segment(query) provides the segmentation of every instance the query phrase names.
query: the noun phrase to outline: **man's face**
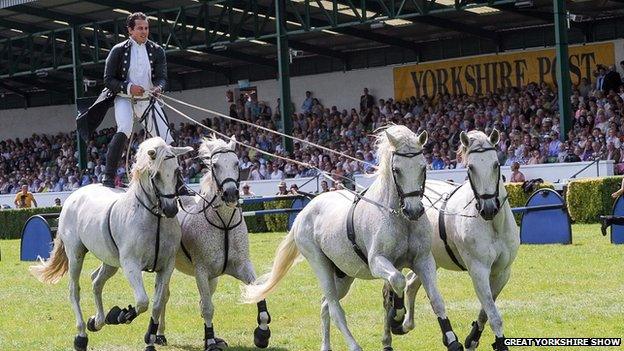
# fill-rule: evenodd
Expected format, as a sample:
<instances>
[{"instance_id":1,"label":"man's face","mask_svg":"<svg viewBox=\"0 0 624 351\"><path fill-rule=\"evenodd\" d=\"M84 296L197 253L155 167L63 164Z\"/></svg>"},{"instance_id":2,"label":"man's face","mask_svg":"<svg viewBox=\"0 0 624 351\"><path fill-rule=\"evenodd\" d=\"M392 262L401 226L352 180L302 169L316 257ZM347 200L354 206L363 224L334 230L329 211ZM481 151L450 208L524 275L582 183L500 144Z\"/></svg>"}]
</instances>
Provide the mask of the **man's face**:
<instances>
[{"instance_id":1,"label":"man's face","mask_svg":"<svg viewBox=\"0 0 624 351\"><path fill-rule=\"evenodd\" d=\"M137 43L142 44L146 42L149 35L149 24L147 20L136 19L134 28L128 27L128 31L132 39L134 39Z\"/></svg>"},{"instance_id":2,"label":"man's face","mask_svg":"<svg viewBox=\"0 0 624 351\"><path fill-rule=\"evenodd\" d=\"M23 193L27 193L28 189L28 186L24 185L21 187Z\"/></svg>"}]
</instances>

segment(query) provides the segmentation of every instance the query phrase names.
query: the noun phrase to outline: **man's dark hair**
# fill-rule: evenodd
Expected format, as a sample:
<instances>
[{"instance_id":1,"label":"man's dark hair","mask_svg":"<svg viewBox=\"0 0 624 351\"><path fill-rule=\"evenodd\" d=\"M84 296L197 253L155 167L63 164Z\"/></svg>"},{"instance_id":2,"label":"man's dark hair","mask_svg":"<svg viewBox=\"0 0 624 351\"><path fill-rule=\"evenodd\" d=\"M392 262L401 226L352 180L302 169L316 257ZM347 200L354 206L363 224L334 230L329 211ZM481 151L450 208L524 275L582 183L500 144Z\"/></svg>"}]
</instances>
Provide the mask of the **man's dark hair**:
<instances>
[{"instance_id":1,"label":"man's dark hair","mask_svg":"<svg viewBox=\"0 0 624 351\"><path fill-rule=\"evenodd\" d=\"M142 20L147 20L147 16L142 12L136 12L131 14L127 17L126 24L128 28L134 29L135 25L135 22L137 19Z\"/></svg>"}]
</instances>

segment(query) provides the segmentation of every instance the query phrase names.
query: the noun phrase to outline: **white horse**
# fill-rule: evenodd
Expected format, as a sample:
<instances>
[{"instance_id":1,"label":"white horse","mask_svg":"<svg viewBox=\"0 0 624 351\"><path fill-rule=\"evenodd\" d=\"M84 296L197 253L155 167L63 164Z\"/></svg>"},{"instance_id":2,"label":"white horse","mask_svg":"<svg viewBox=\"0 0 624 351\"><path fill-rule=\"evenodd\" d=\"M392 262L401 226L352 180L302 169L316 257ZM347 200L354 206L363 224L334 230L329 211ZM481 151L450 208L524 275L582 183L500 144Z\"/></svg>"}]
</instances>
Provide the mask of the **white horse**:
<instances>
[{"instance_id":1,"label":"white horse","mask_svg":"<svg viewBox=\"0 0 624 351\"><path fill-rule=\"evenodd\" d=\"M214 137L210 139L205 139L199 149L199 156L206 164L209 170L202 178L200 195L181 197L182 209L177 215L182 227L182 244L176 259L176 268L187 275L195 276L200 295L202 316L204 320L204 347L206 351L216 351L228 346L222 339L216 338L212 322L214 310L212 296L217 287L218 277L224 274L230 275L246 284L251 284L256 278L254 268L249 258L249 250L248 233L241 209L237 207L239 196L239 160L235 152L235 137L228 143ZM270 335L268 324L271 320L264 300L258 303L258 326L254 333L254 343L261 348L267 347ZM160 319L157 342L166 345L165 328L165 308ZM167 289L166 294L168 299L169 293Z\"/></svg>"},{"instance_id":2,"label":"white horse","mask_svg":"<svg viewBox=\"0 0 624 351\"><path fill-rule=\"evenodd\" d=\"M438 318L443 331L443 341L449 350L463 350L446 316L444 304L437 287L434 260L430 250L432 228L427 218L422 216L424 209L422 202L426 165L421 149L428 139L426 131L417 136L406 127L397 125L389 127L377 135L377 154L380 161L377 177L365 194L357 197L345 190L325 193L313 199L298 215L290 232L278 247L272 269L263 284L247 286L243 299L248 302L261 300L274 290L300 253L308 260L318 279L324 294L321 309L322 341L321 351L330 351L330 316L346 340L349 350L362 350L353 337L347 326L344 312L339 301L346 295L354 279L382 279L388 282L394 291L393 307L386 317L394 324L401 324L404 316L403 296L406 280L400 270L407 266L422 277L434 311ZM383 339L384 350L392 350L389 343Z\"/></svg>"},{"instance_id":3,"label":"white horse","mask_svg":"<svg viewBox=\"0 0 624 351\"><path fill-rule=\"evenodd\" d=\"M477 348L481 334L488 319L496 337L492 345L495 351L509 350L504 341L502 318L495 304L495 300L509 279L512 265L520 244L519 232L507 198L507 193L501 178L500 167L495 147L499 140L499 133L495 129L489 137L480 131L462 132L460 136L461 146L459 152L467 168L469 180L459 187L438 181L427 181L425 193L436 204L427 210L427 215L434 226L432 241L432 250L437 266L448 270L461 271L467 269L482 307L477 320L472 323L472 329L464 343L467 349L472 350ZM408 311L403 326L404 333L414 328L414 300L421 283L420 277L410 273L406 290ZM391 289L385 285L385 291Z\"/></svg>"},{"instance_id":4,"label":"white horse","mask_svg":"<svg viewBox=\"0 0 624 351\"><path fill-rule=\"evenodd\" d=\"M175 255L179 247L181 235L180 225L175 217L177 210L175 188L178 175L177 157L193 149L189 147L170 147L160 137L145 140L139 147L132 171L132 178L127 191L108 188L98 184L86 186L75 191L67 199L60 214L57 236L54 241L54 249L49 260L31 268L31 272L43 283L57 283L69 269L69 280L70 300L75 314L78 333L74 340L74 350L82 351L87 349L88 340L85 327L92 331L98 331L106 324L118 324L129 323L148 308L149 300L143 285L142 271L156 272L156 286L150 322L145 338L146 351L153 351L158 319L165 303L164 294L174 268ZM116 273L120 266L134 291L136 307L130 305L124 309L114 306L105 317L102 302L102 292L105 282ZM103 264L91 274L97 312L86 325L81 311L79 279L85 255L88 251L92 252Z\"/></svg>"}]
</instances>

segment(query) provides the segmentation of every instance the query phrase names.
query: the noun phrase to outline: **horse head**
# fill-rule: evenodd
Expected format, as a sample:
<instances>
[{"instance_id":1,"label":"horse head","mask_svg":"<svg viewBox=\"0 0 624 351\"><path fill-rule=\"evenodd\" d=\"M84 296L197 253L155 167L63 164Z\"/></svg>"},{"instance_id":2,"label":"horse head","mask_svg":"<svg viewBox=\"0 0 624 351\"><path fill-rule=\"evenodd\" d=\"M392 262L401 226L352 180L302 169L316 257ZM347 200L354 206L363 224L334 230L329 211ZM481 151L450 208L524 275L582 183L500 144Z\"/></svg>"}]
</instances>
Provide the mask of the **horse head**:
<instances>
[{"instance_id":1,"label":"horse head","mask_svg":"<svg viewBox=\"0 0 624 351\"><path fill-rule=\"evenodd\" d=\"M422 201L425 186L426 174L426 163L423 153L423 146L427 143L428 135L425 130L418 136L405 126L395 125L387 128L378 135L377 144L380 163L379 172L388 176L392 180L398 196L402 214L410 220L414 221L420 218L425 211Z\"/></svg>"},{"instance_id":2,"label":"horse head","mask_svg":"<svg viewBox=\"0 0 624 351\"><path fill-rule=\"evenodd\" d=\"M146 140L140 144L136 157L136 161L132 170L132 181L137 182L144 193L150 198L154 196L156 199L155 203L150 210L158 211L169 219L176 215L178 210L176 198L178 196L176 187L180 172L177 157L193 150L191 147L174 147L167 145L163 139L159 137L155 137Z\"/></svg>"},{"instance_id":3,"label":"horse head","mask_svg":"<svg viewBox=\"0 0 624 351\"><path fill-rule=\"evenodd\" d=\"M468 173L468 177L476 202L476 207L481 217L486 220L492 220L500 210L503 204L499 198L499 193L501 173L496 147L499 141L499 133L495 128L489 136L480 131L471 131L467 133L462 131L460 135L461 144L460 151L463 161L466 166Z\"/></svg>"},{"instance_id":4,"label":"horse head","mask_svg":"<svg viewBox=\"0 0 624 351\"><path fill-rule=\"evenodd\" d=\"M199 149L199 156L209 169L209 171L202 179L201 184L202 192L207 193L215 193L228 207L233 207L237 206L239 198L239 188L240 178L239 159L235 150L236 140L233 135L228 143L213 135L213 137L204 139Z\"/></svg>"}]
</instances>

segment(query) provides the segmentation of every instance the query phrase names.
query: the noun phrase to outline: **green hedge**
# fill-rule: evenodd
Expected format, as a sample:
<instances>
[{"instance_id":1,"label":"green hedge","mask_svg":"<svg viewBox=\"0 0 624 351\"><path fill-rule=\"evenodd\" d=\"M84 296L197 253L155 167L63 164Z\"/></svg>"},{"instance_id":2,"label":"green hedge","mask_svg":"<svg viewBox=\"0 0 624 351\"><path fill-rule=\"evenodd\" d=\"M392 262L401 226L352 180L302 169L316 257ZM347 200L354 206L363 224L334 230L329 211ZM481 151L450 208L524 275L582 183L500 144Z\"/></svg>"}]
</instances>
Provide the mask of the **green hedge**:
<instances>
[{"instance_id":1,"label":"green hedge","mask_svg":"<svg viewBox=\"0 0 624 351\"><path fill-rule=\"evenodd\" d=\"M566 202L572 221L580 223L592 223L597 221L596 217L599 215L610 214L614 203L615 199L611 198L611 194L618 190L622 181L622 176L616 177L607 177L582 179L573 181L568 184L566 195Z\"/></svg>"},{"instance_id":2,"label":"green hedge","mask_svg":"<svg viewBox=\"0 0 624 351\"><path fill-rule=\"evenodd\" d=\"M59 207L43 207L41 208L16 209L0 211L0 239L17 239L21 238L21 231L27 219L36 214L49 213L58 213L62 209Z\"/></svg>"},{"instance_id":3,"label":"green hedge","mask_svg":"<svg viewBox=\"0 0 624 351\"><path fill-rule=\"evenodd\" d=\"M268 232L267 226L265 221L264 216L250 216L244 218L249 232L257 233ZM264 208L263 203L255 203L253 204L246 204L242 206L242 212L263 210Z\"/></svg>"},{"instance_id":4,"label":"green hedge","mask_svg":"<svg viewBox=\"0 0 624 351\"><path fill-rule=\"evenodd\" d=\"M274 215L264 215L268 231L273 232L286 232L288 225L288 214L278 214ZM264 208L268 209L291 208L293 200L280 200L276 201L264 202Z\"/></svg>"}]
</instances>

